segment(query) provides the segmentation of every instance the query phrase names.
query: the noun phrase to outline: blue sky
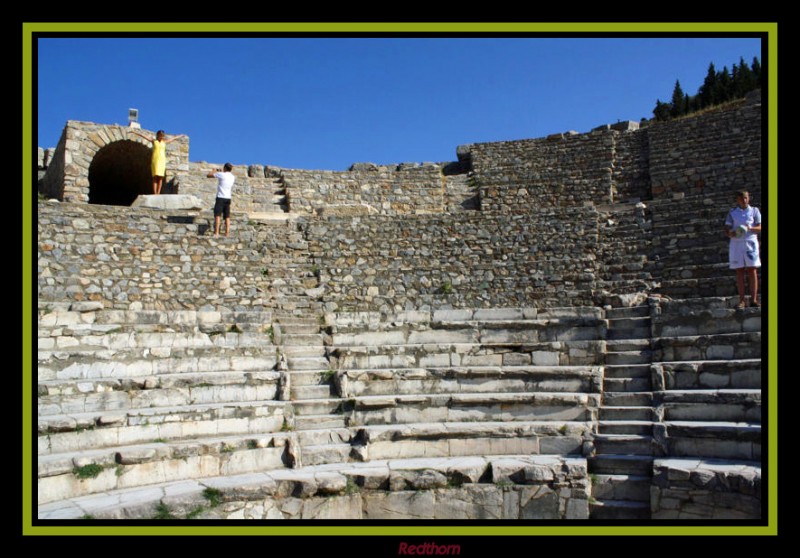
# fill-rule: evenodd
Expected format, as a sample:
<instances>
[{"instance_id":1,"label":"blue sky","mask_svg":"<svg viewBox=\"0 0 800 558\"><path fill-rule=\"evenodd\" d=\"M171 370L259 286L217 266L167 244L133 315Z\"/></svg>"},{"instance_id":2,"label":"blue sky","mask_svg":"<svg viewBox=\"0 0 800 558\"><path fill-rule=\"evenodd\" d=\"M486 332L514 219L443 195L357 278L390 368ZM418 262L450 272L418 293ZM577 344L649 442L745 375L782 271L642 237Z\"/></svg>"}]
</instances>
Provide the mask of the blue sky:
<instances>
[{"instance_id":1,"label":"blue sky","mask_svg":"<svg viewBox=\"0 0 800 558\"><path fill-rule=\"evenodd\" d=\"M274 165L291 168L343 170L356 161L386 164L410 161L452 162L458 144L539 137L568 130L584 132L605 123L650 117L657 98L668 102L677 78L686 92L695 94L713 60L718 69L744 58L749 64L756 55L762 60L760 39L739 38L285 38L131 39L111 38L50 38L38 40L38 146L55 146L68 119L127 124L127 108L138 107L143 128L190 135L190 160Z\"/></svg>"}]
</instances>

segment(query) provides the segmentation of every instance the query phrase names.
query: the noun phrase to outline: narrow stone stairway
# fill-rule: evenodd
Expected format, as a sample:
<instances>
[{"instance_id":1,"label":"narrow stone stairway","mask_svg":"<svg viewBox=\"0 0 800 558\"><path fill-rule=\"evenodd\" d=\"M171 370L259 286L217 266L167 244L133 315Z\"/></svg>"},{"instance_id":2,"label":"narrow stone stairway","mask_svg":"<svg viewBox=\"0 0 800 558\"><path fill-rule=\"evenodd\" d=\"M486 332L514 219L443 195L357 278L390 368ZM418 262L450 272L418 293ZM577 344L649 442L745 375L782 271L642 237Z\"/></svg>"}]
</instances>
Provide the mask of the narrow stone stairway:
<instances>
[{"instance_id":1,"label":"narrow stone stairway","mask_svg":"<svg viewBox=\"0 0 800 558\"><path fill-rule=\"evenodd\" d=\"M652 358L649 306L610 309L606 313L608 323L606 360L602 402L599 412L598 433L595 439L595 455L589 459L589 470L592 480L592 499L590 503L590 517L594 519L646 519L650 517L650 488L653 460L653 442L652 429L655 418L652 403L653 399L650 369Z\"/></svg>"}]
</instances>

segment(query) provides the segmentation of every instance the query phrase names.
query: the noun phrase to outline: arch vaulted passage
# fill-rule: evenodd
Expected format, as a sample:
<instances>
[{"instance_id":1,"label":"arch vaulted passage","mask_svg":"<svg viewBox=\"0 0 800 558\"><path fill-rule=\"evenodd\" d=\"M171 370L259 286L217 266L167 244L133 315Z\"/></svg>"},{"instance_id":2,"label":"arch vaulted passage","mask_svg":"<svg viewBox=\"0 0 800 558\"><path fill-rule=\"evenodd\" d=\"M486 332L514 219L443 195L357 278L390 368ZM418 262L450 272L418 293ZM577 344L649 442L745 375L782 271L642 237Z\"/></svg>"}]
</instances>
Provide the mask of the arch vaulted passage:
<instances>
[{"instance_id":1,"label":"arch vaulted passage","mask_svg":"<svg viewBox=\"0 0 800 558\"><path fill-rule=\"evenodd\" d=\"M93 158L89 168L89 204L119 205L130 206L139 194L152 194L152 179L150 170L151 150L145 145L130 140L123 140L108 144L100 149Z\"/></svg>"}]
</instances>

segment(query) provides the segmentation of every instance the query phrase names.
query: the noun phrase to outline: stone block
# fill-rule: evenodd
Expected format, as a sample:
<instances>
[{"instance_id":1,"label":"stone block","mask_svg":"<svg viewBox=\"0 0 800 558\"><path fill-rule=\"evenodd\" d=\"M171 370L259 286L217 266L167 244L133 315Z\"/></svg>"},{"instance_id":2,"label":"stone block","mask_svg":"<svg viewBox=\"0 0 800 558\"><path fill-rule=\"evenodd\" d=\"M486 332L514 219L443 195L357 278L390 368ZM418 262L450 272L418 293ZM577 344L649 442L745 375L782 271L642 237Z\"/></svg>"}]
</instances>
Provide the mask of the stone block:
<instances>
[{"instance_id":1,"label":"stone block","mask_svg":"<svg viewBox=\"0 0 800 558\"><path fill-rule=\"evenodd\" d=\"M405 491L401 492L365 492L361 494L363 506L363 519L382 519L386 520L401 519L410 519L415 520L435 518L435 499L433 491Z\"/></svg>"}]
</instances>

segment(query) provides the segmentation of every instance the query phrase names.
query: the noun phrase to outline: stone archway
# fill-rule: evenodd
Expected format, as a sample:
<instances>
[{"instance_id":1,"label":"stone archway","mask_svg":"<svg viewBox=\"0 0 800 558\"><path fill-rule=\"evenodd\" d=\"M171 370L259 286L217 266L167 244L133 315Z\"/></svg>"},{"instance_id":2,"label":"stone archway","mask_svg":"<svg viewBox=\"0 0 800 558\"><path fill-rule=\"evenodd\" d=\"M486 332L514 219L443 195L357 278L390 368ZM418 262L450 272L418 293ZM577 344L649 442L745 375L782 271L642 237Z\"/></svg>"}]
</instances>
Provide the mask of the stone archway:
<instances>
[{"instance_id":1,"label":"stone archway","mask_svg":"<svg viewBox=\"0 0 800 558\"><path fill-rule=\"evenodd\" d=\"M89 167L88 179L89 183L89 204L97 204L130 206L137 196L144 194L152 194L152 181L150 168L151 152L150 148L141 143L129 140L123 140L110 143L99 149L94 156Z\"/></svg>"}]
</instances>

